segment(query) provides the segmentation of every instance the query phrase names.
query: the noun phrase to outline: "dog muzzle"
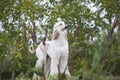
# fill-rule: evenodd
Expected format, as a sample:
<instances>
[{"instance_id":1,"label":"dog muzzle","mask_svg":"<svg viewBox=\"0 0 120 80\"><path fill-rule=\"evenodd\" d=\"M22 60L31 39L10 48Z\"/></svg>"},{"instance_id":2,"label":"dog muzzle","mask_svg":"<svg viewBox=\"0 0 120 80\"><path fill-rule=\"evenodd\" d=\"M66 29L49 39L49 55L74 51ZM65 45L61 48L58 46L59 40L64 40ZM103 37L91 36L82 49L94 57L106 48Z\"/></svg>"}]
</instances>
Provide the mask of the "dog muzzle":
<instances>
[{"instance_id":1,"label":"dog muzzle","mask_svg":"<svg viewBox=\"0 0 120 80\"><path fill-rule=\"evenodd\" d=\"M66 25L64 29L67 29L67 27Z\"/></svg>"}]
</instances>

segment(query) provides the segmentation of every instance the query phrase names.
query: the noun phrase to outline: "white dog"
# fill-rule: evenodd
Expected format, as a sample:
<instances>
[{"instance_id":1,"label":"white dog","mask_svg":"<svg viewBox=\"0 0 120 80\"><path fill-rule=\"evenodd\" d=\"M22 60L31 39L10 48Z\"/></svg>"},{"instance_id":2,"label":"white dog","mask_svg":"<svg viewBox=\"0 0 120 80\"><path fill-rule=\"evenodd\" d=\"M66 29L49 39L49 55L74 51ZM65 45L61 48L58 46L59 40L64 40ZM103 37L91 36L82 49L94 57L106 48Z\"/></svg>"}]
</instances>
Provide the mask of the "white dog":
<instances>
[{"instance_id":1,"label":"white dog","mask_svg":"<svg viewBox=\"0 0 120 80\"><path fill-rule=\"evenodd\" d=\"M69 76L70 75L67 64L68 64L68 60L69 50L68 46L67 33L67 27L63 21L59 18L58 20L57 18L58 22L56 22L53 28L53 39L50 41L45 41L45 45L42 44L44 43L39 43L41 44L37 47L36 51L36 55L38 59L36 63L36 67L42 67L43 63L45 63L45 72L46 76L47 74L50 70L50 75L54 75L58 74L58 72L62 73L66 72L64 73ZM49 56L49 58L47 61L47 56ZM59 68L58 70L58 66L59 64Z\"/></svg>"}]
</instances>

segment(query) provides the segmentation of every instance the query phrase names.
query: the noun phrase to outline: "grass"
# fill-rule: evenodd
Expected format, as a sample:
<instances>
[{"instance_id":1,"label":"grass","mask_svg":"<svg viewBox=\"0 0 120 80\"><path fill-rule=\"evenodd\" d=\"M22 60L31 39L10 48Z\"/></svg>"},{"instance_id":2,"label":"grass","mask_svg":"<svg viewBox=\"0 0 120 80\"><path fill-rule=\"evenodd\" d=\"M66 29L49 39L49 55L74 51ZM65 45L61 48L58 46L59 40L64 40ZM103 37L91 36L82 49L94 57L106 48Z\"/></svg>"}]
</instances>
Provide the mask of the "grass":
<instances>
[{"instance_id":1,"label":"grass","mask_svg":"<svg viewBox=\"0 0 120 80\"><path fill-rule=\"evenodd\" d=\"M72 76L66 79L60 79L62 80L120 80L120 76L107 76L103 75L93 74L85 73L81 79L78 78L80 77L76 76L77 77L73 76ZM42 80L40 78L34 79L28 78L24 76L20 76L22 77L16 78L16 80ZM49 77L45 80L59 80L57 76L52 76L54 77Z\"/></svg>"}]
</instances>

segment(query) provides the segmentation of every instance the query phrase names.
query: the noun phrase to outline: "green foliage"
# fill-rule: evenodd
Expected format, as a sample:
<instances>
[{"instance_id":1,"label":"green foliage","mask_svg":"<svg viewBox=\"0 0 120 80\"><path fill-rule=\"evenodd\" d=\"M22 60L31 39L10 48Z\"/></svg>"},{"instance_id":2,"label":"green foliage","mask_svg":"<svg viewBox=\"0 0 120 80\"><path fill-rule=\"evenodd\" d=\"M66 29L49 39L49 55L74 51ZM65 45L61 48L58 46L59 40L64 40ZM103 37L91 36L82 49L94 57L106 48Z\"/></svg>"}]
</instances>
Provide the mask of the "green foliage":
<instances>
[{"instance_id":1,"label":"green foliage","mask_svg":"<svg viewBox=\"0 0 120 80\"><path fill-rule=\"evenodd\" d=\"M120 78L119 76L114 77L116 76L108 76L100 74L95 74L92 72L88 72L84 74L83 79L84 80L97 80L95 79L100 80L119 80Z\"/></svg>"},{"instance_id":2,"label":"green foliage","mask_svg":"<svg viewBox=\"0 0 120 80\"><path fill-rule=\"evenodd\" d=\"M120 45L120 37L119 32L115 34L114 34L112 38L110 39L112 40L105 40L102 45L103 46L105 47L102 47L101 52L101 59L100 63L103 64L102 67L103 65L102 70L103 70L105 74L109 75L113 74L111 75L119 75L120 73L119 69L120 65L119 66L120 60L119 61L120 56L120 52L119 51L120 47L119 43Z\"/></svg>"},{"instance_id":3,"label":"green foliage","mask_svg":"<svg viewBox=\"0 0 120 80\"><path fill-rule=\"evenodd\" d=\"M27 42L31 37L31 35L33 27L35 21L38 21L41 28L44 28L44 23L42 22L48 23L48 27L50 31L49 30L48 35L50 35L52 31L53 26L56 21L56 18L60 17L67 23L68 27L68 37L70 49L69 63L69 67L71 74L76 77L75 78L71 78L68 80L77 80L81 79L86 80L117 80L116 76L120 76L120 69L119 71L120 63L120 51L119 53L120 47L120 34L118 30L115 34L113 31L112 37L110 39L106 38L108 32L113 28L114 24L115 16L120 14L120 1L118 0L64 0L50 0L47 2L43 3L43 0L1 0L0 3L0 20L2 23L2 27L3 31L0 30L0 80L3 80L10 79L13 73L14 72L15 72L15 76L19 76L16 78L19 80L19 77L21 73L23 74L25 78L23 79L32 78L33 74L34 73L38 74L42 76L41 69L36 70L35 65L36 58L35 55L29 54L28 49L28 45L24 38L25 32L26 31ZM87 6L92 3L97 9L94 13L91 9ZM37 32L42 33L42 29L40 29L37 25ZM117 26L119 30L119 28L120 18L118 18ZM67 78L63 75L62 74L62 78L66 79ZM56 76L55 78L50 77L51 80L55 79L56 80ZM26 30L23 28L26 27Z\"/></svg>"}]
</instances>

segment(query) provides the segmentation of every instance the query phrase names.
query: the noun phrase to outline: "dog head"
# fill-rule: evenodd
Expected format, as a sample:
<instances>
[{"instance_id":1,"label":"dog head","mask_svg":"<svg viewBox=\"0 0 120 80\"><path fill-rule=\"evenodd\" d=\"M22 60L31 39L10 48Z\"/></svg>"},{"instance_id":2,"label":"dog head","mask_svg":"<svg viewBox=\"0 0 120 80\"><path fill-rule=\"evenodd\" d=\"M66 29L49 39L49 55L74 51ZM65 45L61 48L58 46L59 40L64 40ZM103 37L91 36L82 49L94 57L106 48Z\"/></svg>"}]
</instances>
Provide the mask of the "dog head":
<instances>
[{"instance_id":1,"label":"dog head","mask_svg":"<svg viewBox=\"0 0 120 80\"><path fill-rule=\"evenodd\" d=\"M53 39L55 40L59 38L60 37L68 39L67 38L67 27L65 23L64 24L64 20L63 22L60 18L58 18L56 23L55 24L53 28Z\"/></svg>"}]
</instances>

